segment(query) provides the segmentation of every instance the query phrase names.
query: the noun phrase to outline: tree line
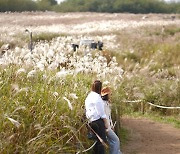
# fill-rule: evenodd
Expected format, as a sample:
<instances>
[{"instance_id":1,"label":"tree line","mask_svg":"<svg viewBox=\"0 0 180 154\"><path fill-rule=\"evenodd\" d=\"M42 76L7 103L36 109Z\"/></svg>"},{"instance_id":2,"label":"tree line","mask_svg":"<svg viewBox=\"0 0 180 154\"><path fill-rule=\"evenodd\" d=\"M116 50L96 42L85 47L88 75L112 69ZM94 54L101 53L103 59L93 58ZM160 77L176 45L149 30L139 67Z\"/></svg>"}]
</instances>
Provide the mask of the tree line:
<instances>
[{"instance_id":1,"label":"tree line","mask_svg":"<svg viewBox=\"0 0 180 154\"><path fill-rule=\"evenodd\" d=\"M100 12L119 13L125 12L134 13L180 13L180 2L177 2L167 3L161 0L66 0L62 3L58 4L56 0L5 0L0 0L0 12L11 11L13 12L18 11L18 12L25 11L42 11L49 10L47 11L66 12Z\"/></svg>"},{"instance_id":2,"label":"tree line","mask_svg":"<svg viewBox=\"0 0 180 154\"><path fill-rule=\"evenodd\" d=\"M33 0L0 0L0 12L5 12L10 11L14 12L18 11L16 12L29 11L45 11L47 10L52 11L54 10L54 6L57 5L58 5L56 0L35 0L37 1Z\"/></svg>"}]
</instances>

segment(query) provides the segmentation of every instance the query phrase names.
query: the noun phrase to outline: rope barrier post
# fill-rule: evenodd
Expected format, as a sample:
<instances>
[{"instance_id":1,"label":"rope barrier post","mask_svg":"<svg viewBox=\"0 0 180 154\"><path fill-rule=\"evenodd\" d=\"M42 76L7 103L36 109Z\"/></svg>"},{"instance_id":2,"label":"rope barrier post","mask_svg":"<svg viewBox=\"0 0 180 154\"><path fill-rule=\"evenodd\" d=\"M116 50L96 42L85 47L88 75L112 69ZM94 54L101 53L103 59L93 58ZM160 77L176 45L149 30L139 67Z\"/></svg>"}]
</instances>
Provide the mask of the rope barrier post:
<instances>
[{"instance_id":1,"label":"rope barrier post","mask_svg":"<svg viewBox=\"0 0 180 154\"><path fill-rule=\"evenodd\" d=\"M129 103L141 103L140 106L140 110L138 105L138 111L139 109L141 113L142 112L143 115L145 112L145 108L146 104L150 104L148 105L152 106L162 109L172 109L172 110L176 109L180 109L180 106L172 107L174 106L165 106L153 104L153 103L142 100L126 100L122 102L125 102L126 104Z\"/></svg>"},{"instance_id":2,"label":"rope barrier post","mask_svg":"<svg viewBox=\"0 0 180 154\"><path fill-rule=\"evenodd\" d=\"M142 99L141 106L141 111L144 116L145 106L144 101Z\"/></svg>"}]
</instances>

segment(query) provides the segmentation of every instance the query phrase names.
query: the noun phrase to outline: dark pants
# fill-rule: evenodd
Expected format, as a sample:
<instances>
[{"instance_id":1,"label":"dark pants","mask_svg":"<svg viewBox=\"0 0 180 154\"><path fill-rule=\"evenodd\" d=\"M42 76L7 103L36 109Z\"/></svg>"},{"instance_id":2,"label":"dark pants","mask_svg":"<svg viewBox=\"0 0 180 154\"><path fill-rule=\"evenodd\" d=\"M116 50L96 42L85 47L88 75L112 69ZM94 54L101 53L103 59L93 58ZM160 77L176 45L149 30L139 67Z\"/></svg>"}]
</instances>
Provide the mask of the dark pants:
<instances>
[{"instance_id":1,"label":"dark pants","mask_svg":"<svg viewBox=\"0 0 180 154\"><path fill-rule=\"evenodd\" d=\"M101 139L103 139L104 142L107 142L106 139L105 127L104 122L102 119L99 119L90 123L91 128L98 134ZM93 150L93 154L105 154L105 149L101 142L100 143L99 139L97 139L97 143L95 145Z\"/></svg>"}]
</instances>

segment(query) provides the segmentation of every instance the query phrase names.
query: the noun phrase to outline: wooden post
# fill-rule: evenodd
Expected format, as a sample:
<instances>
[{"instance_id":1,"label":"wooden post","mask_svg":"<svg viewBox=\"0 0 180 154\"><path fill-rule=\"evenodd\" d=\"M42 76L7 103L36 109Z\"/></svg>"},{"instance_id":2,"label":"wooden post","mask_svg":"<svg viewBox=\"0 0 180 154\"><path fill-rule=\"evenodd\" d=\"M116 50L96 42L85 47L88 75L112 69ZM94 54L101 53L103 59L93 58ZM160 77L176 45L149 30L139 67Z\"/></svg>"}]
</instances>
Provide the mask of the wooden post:
<instances>
[{"instance_id":1,"label":"wooden post","mask_svg":"<svg viewBox=\"0 0 180 154\"><path fill-rule=\"evenodd\" d=\"M142 101L141 104L141 110L142 114L144 114L145 108L144 101Z\"/></svg>"},{"instance_id":2,"label":"wooden post","mask_svg":"<svg viewBox=\"0 0 180 154\"><path fill-rule=\"evenodd\" d=\"M30 50L32 54L33 47L32 36L32 32L30 32Z\"/></svg>"}]
</instances>

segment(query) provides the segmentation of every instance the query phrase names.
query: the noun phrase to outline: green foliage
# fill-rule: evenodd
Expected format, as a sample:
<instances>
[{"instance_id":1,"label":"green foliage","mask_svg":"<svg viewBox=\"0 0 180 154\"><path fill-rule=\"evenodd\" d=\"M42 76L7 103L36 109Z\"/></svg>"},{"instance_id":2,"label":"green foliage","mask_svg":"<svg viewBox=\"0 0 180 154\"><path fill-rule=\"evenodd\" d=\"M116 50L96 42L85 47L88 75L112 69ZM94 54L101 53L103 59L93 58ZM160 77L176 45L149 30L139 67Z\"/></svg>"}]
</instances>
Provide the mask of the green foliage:
<instances>
[{"instance_id":1,"label":"green foliage","mask_svg":"<svg viewBox=\"0 0 180 154\"><path fill-rule=\"evenodd\" d=\"M177 9L172 10L172 6L174 8L174 5L165 3L166 2L155 0L137 0L131 1L133 0L130 0L123 2L123 4L122 4L118 7L117 7L121 13L123 10L123 12L140 13L167 13L177 11ZM175 4L175 6L178 5L179 5L180 8L180 5L179 4Z\"/></svg>"},{"instance_id":2,"label":"green foliage","mask_svg":"<svg viewBox=\"0 0 180 154\"><path fill-rule=\"evenodd\" d=\"M44 11L48 10L52 10L53 7L51 7L57 5L57 1L55 0L38 0L37 3L38 10Z\"/></svg>"},{"instance_id":3,"label":"green foliage","mask_svg":"<svg viewBox=\"0 0 180 154\"><path fill-rule=\"evenodd\" d=\"M39 0L35 1L31 0L14 0L12 4L12 0L0 0L0 10L1 12L10 11L31 11L38 10L45 11L47 10L52 11L52 10L60 12L108 12L112 13L116 12L120 12L141 13L179 13L180 11L180 3L166 3L162 1L156 0L125 0L127 1L121 0L93 0L89 1L85 0L67 0L63 2L58 5L56 0Z\"/></svg>"},{"instance_id":4,"label":"green foliage","mask_svg":"<svg viewBox=\"0 0 180 154\"><path fill-rule=\"evenodd\" d=\"M10 11L14 12L17 11L21 12L22 11L32 11L37 10L37 7L35 2L30 0L13 0L13 3L12 0L0 0L0 12Z\"/></svg>"},{"instance_id":5,"label":"green foliage","mask_svg":"<svg viewBox=\"0 0 180 154\"><path fill-rule=\"evenodd\" d=\"M125 143L127 142L129 137L129 133L128 130L122 127L121 126L120 133L120 140L121 138L120 142L121 140L121 145L127 144Z\"/></svg>"},{"instance_id":6,"label":"green foliage","mask_svg":"<svg viewBox=\"0 0 180 154\"><path fill-rule=\"evenodd\" d=\"M127 1L121 0L100 0L102 1L96 0L87 1L85 0L66 0L66 1L60 4L56 9L56 11L65 12L88 12L86 11L95 12L121 12L140 13L172 13L179 12L180 7L180 3L169 3L171 4L162 1L156 0L125 0Z\"/></svg>"},{"instance_id":7,"label":"green foliage","mask_svg":"<svg viewBox=\"0 0 180 154\"><path fill-rule=\"evenodd\" d=\"M38 0L37 2L30 0L0 0L0 12L10 11L14 12L16 11L20 12L25 11L34 11L39 10L43 11L48 10L52 10L53 6L57 5L57 1L55 0Z\"/></svg>"}]
</instances>

